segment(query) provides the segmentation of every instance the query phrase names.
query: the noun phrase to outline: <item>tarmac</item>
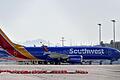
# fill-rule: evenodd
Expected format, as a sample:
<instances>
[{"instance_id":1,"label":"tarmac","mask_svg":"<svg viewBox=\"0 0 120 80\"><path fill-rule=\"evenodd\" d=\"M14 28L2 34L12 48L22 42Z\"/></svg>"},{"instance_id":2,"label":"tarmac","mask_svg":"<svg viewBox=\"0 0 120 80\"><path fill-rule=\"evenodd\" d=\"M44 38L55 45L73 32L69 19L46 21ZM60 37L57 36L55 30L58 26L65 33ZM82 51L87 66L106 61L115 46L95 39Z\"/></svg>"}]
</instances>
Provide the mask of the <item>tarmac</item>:
<instances>
[{"instance_id":1,"label":"tarmac","mask_svg":"<svg viewBox=\"0 0 120 80\"><path fill-rule=\"evenodd\" d=\"M4 72L0 73L0 80L120 80L120 65L0 65L0 70L21 70L19 71L24 70L30 70L28 71L37 70L51 71L54 70L67 70L69 72L74 72L75 70L79 70L88 71L88 74L13 74L6 72Z\"/></svg>"}]
</instances>

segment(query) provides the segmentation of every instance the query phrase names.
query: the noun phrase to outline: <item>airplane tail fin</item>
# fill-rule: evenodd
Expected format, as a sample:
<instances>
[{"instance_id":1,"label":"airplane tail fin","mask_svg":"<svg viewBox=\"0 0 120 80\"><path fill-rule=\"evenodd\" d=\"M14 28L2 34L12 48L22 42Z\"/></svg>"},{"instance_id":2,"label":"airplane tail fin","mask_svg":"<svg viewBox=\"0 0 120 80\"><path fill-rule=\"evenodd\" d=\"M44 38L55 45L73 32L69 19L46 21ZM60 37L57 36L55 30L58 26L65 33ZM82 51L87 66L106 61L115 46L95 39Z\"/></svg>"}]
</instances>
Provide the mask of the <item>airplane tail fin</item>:
<instances>
[{"instance_id":1,"label":"airplane tail fin","mask_svg":"<svg viewBox=\"0 0 120 80\"><path fill-rule=\"evenodd\" d=\"M4 49L10 49L12 45L14 45L12 42L1 29L0 27L0 46Z\"/></svg>"},{"instance_id":2,"label":"airplane tail fin","mask_svg":"<svg viewBox=\"0 0 120 80\"><path fill-rule=\"evenodd\" d=\"M6 35L0 28L0 46L5 50L9 53L8 54L12 55L12 56L24 59L35 59L35 57L30 54L24 47L18 44L13 43Z\"/></svg>"}]
</instances>

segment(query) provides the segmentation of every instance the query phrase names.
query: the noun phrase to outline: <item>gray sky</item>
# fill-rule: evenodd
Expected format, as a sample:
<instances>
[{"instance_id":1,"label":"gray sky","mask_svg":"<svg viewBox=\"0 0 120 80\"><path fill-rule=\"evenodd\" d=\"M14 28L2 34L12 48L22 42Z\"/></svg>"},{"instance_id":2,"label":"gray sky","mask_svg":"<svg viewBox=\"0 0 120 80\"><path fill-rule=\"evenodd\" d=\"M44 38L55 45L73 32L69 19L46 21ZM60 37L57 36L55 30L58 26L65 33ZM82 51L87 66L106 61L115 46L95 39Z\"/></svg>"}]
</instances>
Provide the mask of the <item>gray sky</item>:
<instances>
[{"instance_id":1,"label":"gray sky","mask_svg":"<svg viewBox=\"0 0 120 80\"><path fill-rule=\"evenodd\" d=\"M120 0L0 0L0 25L2 25L2 28L12 41L25 42L23 41L30 40L41 39L48 40L53 43L60 43L60 40L62 36L64 36L66 40L66 44L69 44L71 40L73 44L79 43L78 46L81 42L84 43L88 43L92 42L93 43L98 43L98 25L96 24L101 23L102 25L102 40L106 42L109 42L112 38L112 24L111 19L115 19L117 20L116 25L116 40L119 41L120 39Z\"/></svg>"}]
</instances>

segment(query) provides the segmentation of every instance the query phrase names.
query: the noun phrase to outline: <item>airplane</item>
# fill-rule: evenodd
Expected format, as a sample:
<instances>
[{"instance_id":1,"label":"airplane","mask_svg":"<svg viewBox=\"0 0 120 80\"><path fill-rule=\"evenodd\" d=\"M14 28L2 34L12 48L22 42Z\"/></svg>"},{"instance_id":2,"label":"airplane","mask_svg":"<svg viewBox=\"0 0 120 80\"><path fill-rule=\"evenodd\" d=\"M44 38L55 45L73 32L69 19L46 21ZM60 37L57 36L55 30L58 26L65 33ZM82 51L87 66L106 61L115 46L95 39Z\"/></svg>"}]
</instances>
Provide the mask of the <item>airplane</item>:
<instances>
[{"instance_id":1,"label":"airplane","mask_svg":"<svg viewBox=\"0 0 120 80\"><path fill-rule=\"evenodd\" d=\"M110 64L112 64L113 61L117 61L120 57L120 51L116 49L108 47L104 47L90 46L72 46L56 47L48 47L44 45L43 45L40 47L26 47L22 45L13 43L0 28L0 46L10 55L14 57L23 59L27 61L27 60L31 62L32 64L36 64L36 60L37 62L37 64L59 64L63 63L76 64L83 64L85 62L89 62L87 63L91 64L93 60L100 60L100 64L102 64L102 61L105 60L110 60Z\"/></svg>"}]
</instances>

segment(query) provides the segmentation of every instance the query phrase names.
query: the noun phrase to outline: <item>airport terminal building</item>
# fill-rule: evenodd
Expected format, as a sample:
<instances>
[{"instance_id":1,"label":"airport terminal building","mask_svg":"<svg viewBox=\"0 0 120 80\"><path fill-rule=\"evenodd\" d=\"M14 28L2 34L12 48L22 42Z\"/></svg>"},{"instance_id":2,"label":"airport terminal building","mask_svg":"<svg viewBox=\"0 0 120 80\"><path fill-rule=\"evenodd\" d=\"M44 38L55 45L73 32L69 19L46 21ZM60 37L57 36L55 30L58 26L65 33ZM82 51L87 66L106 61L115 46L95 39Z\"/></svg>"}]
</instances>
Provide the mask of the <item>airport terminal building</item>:
<instances>
[{"instance_id":1,"label":"airport terminal building","mask_svg":"<svg viewBox=\"0 0 120 80\"><path fill-rule=\"evenodd\" d=\"M108 47L116 48L116 49L120 50L120 41L115 42L114 43L112 39L110 42L111 43L105 43L101 42L101 44L100 42L101 46Z\"/></svg>"}]
</instances>

